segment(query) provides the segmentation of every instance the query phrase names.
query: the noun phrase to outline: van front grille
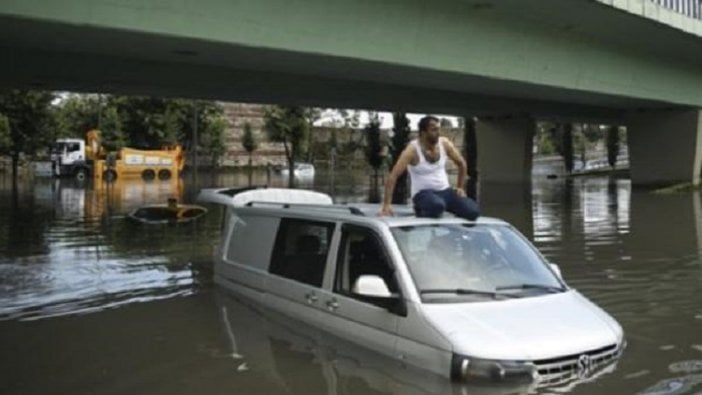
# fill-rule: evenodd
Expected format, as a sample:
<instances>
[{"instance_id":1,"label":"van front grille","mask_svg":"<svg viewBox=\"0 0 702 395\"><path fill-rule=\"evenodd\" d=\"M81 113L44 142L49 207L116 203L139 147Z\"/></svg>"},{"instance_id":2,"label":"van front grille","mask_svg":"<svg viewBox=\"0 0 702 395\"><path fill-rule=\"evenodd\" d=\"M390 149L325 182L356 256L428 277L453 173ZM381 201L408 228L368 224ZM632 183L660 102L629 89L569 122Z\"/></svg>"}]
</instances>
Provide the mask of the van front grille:
<instances>
[{"instance_id":1,"label":"van front grille","mask_svg":"<svg viewBox=\"0 0 702 395\"><path fill-rule=\"evenodd\" d=\"M621 354L621 348L615 344L577 354L560 357L533 361L542 380L547 380L553 376L572 375L570 374L585 375L591 373L593 369L606 364L616 359Z\"/></svg>"}]
</instances>

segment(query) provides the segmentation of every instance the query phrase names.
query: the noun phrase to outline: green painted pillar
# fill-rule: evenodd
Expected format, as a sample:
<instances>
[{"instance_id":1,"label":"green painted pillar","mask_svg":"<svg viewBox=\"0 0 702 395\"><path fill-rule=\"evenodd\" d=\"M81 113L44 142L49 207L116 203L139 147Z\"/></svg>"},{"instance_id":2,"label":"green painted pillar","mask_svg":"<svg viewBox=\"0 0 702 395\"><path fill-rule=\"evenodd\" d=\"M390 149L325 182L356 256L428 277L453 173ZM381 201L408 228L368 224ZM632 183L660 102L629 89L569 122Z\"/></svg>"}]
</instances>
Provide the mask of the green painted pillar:
<instances>
[{"instance_id":1,"label":"green painted pillar","mask_svg":"<svg viewBox=\"0 0 702 395\"><path fill-rule=\"evenodd\" d=\"M533 137L535 129L535 120L528 116L501 117L500 118L480 119L476 122L476 132L478 152L478 159L477 163L480 183L530 183L533 157Z\"/></svg>"},{"instance_id":2,"label":"green painted pillar","mask_svg":"<svg viewBox=\"0 0 702 395\"><path fill-rule=\"evenodd\" d=\"M700 185L700 174L702 170L702 109L697 109L681 110L655 111L631 114L627 117L626 122L628 129L628 140L632 183L636 185L659 186L690 182L696 185Z\"/></svg>"}]
</instances>

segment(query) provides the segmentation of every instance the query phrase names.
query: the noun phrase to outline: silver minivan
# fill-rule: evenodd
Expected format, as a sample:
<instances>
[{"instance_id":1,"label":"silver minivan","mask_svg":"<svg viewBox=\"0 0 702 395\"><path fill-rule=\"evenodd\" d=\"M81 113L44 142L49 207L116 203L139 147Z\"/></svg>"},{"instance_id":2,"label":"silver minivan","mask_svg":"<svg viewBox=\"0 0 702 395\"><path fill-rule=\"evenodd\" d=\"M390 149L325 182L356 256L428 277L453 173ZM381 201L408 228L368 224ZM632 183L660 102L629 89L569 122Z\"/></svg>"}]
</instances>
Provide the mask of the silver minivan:
<instances>
[{"instance_id":1,"label":"silver minivan","mask_svg":"<svg viewBox=\"0 0 702 395\"><path fill-rule=\"evenodd\" d=\"M556 265L547 263L531 243L505 221L482 217L474 222L448 216L438 219L416 218L410 210L397 210L394 217L378 217L378 205L337 205L326 195L317 192L287 189L219 190L202 190L200 200L223 204L226 208L221 242L216 252L214 274L216 283L263 306L280 312L384 355L403 364L415 366L459 381L542 382L548 383L566 378L588 378L615 362L625 346L622 328L613 318L564 282Z\"/></svg>"}]
</instances>

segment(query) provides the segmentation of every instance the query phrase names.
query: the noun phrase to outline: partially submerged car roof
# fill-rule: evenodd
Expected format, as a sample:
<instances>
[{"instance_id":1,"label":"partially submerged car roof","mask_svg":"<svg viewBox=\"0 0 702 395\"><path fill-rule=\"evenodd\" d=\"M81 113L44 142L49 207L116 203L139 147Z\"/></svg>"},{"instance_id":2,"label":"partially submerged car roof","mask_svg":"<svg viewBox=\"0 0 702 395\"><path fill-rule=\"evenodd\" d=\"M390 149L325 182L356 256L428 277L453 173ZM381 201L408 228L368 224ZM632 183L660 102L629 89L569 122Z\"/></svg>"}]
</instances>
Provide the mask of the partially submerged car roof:
<instances>
[{"instance_id":1,"label":"partially submerged car roof","mask_svg":"<svg viewBox=\"0 0 702 395\"><path fill-rule=\"evenodd\" d=\"M329 219L351 219L372 222L382 222L391 227L443 223L507 224L498 218L480 217L475 221L468 221L447 212L442 218L416 218L413 208L408 205L393 205L393 216L379 216L380 204L361 203L343 204L335 204L330 196L320 192L307 190L278 188L249 187L247 188L224 188L204 189L200 191L197 200L203 202L220 204L238 209L254 208L268 210L283 210L292 214L316 215Z\"/></svg>"}]
</instances>

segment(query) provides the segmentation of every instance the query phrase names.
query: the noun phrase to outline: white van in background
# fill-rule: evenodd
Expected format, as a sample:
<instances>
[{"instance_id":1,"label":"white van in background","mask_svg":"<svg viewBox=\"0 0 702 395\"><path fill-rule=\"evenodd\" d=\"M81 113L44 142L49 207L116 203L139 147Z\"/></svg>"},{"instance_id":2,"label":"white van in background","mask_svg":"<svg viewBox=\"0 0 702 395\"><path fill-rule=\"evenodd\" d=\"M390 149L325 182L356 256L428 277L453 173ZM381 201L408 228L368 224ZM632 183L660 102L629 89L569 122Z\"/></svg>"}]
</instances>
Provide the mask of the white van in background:
<instances>
[{"instance_id":1,"label":"white van in background","mask_svg":"<svg viewBox=\"0 0 702 395\"><path fill-rule=\"evenodd\" d=\"M523 382L549 382L566 378L586 378L615 361L622 353L625 343L622 328L613 318L564 282L557 267L547 263L530 242L511 226L500 220L482 217L474 222L448 216L440 219L416 218L409 209L392 217L377 217L378 205L334 205L328 196L317 192L285 189L244 190L202 190L200 200L224 204L226 208L222 239L215 258L215 282L227 289L265 306L391 358L399 363L425 369L458 381Z\"/></svg>"}]
</instances>

